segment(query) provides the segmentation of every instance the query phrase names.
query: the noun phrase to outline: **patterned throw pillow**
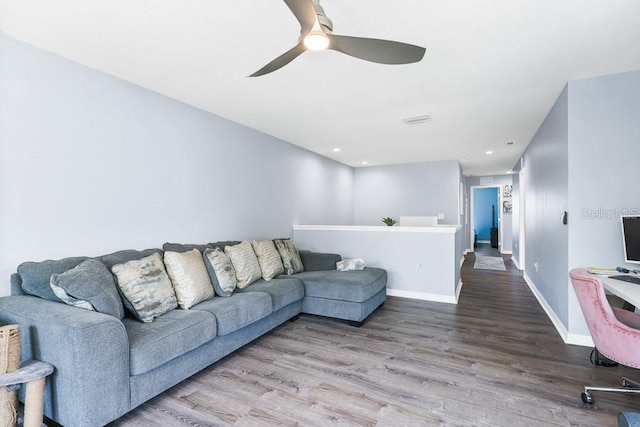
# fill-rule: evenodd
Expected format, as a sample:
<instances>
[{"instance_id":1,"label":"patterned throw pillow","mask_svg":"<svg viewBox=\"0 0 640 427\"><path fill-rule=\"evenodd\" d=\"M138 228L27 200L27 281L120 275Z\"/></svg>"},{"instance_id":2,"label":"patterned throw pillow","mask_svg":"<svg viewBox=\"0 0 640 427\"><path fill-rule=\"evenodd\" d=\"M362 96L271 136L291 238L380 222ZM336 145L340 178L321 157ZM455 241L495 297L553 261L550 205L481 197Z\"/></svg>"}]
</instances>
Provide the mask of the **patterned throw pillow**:
<instances>
[{"instance_id":1,"label":"patterned throw pillow","mask_svg":"<svg viewBox=\"0 0 640 427\"><path fill-rule=\"evenodd\" d=\"M87 259L74 268L60 274L52 274L50 280L50 286L57 297L67 304L73 306L110 315L120 319L124 318L124 309L112 274L103 263L94 259Z\"/></svg>"},{"instance_id":2,"label":"patterned throw pillow","mask_svg":"<svg viewBox=\"0 0 640 427\"><path fill-rule=\"evenodd\" d=\"M218 296L227 297L231 296L237 285L236 273L232 263L223 250L218 247L205 250L204 255L204 260L216 293Z\"/></svg>"},{"instance_id":3,"label":"patterned throw pillow","mask_svg":"<svg viewBox=\"0 0 640 427\"><path fill-rule=\"evenodd\" d=\"M252 244L253 249L257 257L262 274L262 278L267 281L279 275L284 273L284 269L280 255L272 240L265 240L263 241L253 241Z\"/></svg>"},{"instance_id":4,"label":"patterned throw pillow","mask_svg":"<svg viewBox=\"0 0 640 427\"><path fill-rule=\"evenodd\" d=\"M201 252L196 248L186 252L176 252L168 251L164 253L164 262L175 292L178 305L183 309L188 309L200 302L214 297L214 290L205 265L203 259Z\"/></svg>"},{"instance_id":5,"label":"patterned throw pillow","mask_svg":"<svg viewBox=\"0 0 640 427\"><path fill-rule=\"evenodd\" d=\"M287 275L303 272L304 268L299 254L297 249L294 244L290 239L283 239L281 240L275 240L274 242L277 249L282 259L285 271Z\"/></svg>"},{"instance_id":6,"label":"patterned throw pillow","mask_svg":"<svg viewBox=\"0 0 640 427\"><path fill-rule=\"evenodd\" d=\"M250 243L245 241L237 245L230 246L226 246L224 250L231 261L236 272L237 286L240 290L246 287L250 284L261 278L261 270L256 256Z\"/></svg>"},{"instance_id":7,"label":"patterned throw pillow","mask_svg":"<svg viewBox=\"0 0 640 427\"><path fill-rule=\"evenodd\" d=\"M157 317L177 307L176 297L170 280L165 270L162 258L159 253L155 253L139 260L134 260L121 264L114 265L111 270L116 275L117 281L125 306L141 321L146 323L151 322Z\"/></svg>"}]
</instances>

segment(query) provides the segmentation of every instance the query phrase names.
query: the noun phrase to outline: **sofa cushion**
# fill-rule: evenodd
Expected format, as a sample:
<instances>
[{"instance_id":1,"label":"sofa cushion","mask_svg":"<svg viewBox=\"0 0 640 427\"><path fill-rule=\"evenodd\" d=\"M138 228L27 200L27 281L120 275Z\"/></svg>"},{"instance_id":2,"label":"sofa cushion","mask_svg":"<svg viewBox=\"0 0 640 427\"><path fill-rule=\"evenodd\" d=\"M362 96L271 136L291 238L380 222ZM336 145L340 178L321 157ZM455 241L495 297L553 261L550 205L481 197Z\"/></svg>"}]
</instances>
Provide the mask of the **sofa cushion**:
<instances>
[{"instance_id":1,"label":"sofa cushion","mask_svg":"<svg viewBox=\"0 0 640 427\"><path fill-rule=\"evenodd\" d=\"M281 239L273 241L281 257L284 267L285 273L289 275L302 272L304 269L300 256L294 243L289 239Z\"/></svg>"},{"instance_id":2,"label":"sofa cushion","mask_svg":"<svg viewBox=\"0 0 640 427\"><path fill-rule=\"evenodd\" d=\"M111 270L116 275L117 283L121 293L125 307L142 322L151 322L157 317L177 307L176 297L170 280L165 270L162 258L158 252L138 260L132 260L125 263L114 265Z\"/></svg>"},{"instance_id":3,"label":"sofa cushion","mask_svg":"<svg viewBox=\"0 0 640 427\"><path fill-rule=\"evenodd\" d=\"M162 257L162 250L157 248L153 248L151 249L140 250L130 249L126 250L122 250L109 254L98 257L96 259L100 260L107 268L111 270L114 265L119 264L123 264L129 261L135 260L139 260L146 257L151 255L157 253Z\"/></svg>"},{"instance_id":4,"label":"sofa cushion","mask_svg":"<svg viewBox=\"0 0 640 427\"><path fill-rule=\"evenodd\" d=\"M113 275L102 262L94 259L87 259L72 269L60 274L52 274L50 281L50 285L56 296L69 305L108 314L122 320L124 313L124 309Z\"/></svg>"},{"instance_id":5,"label":"sofa cushion","mask_svg":"<svg viewBox=\"0 0 640 427\"><path fill-rule=\"evenodd\" d=\"M241 289L261 278L261 270L256 256L250 243L245 241L233 246L226 246L224 250L232 263L236 273L237 283L237 287Z\"/></svg>"},{"instance_id":6,"label":"sofa cushion","mask_svg":"<svg viewBox=\"0 0 640 427\"><path fill-rule=\"evenodd\" d=\"M231 333L265 317L272 312L272 305L271 298L268 294L261 292L250 292L246 293L234 293L230 298L214 298L200 303L193 307L192 310L200 310L209 312L215 316L217 323L217 335L222 336Z\"/></svg>"},{"instance_id":7,"label":"sofa cushion","mask_svg":"<svg viewBox=\"0 0 640 427\"><path fill-rule=\"evenodd\" d=\"M183 309L188 309L200 302L214 297L214 290L203 260L202 254L199 250L195 248L189 251L181 252L166 251L164 254L164 262L175 292L178 305Z\"/></svg>"},{"instance_id":8,"label":"sofa cushion","mask_svg":"<svg viewBox=\"0 0 640 427\"><path fill-rule=\"evenodd\" d=\"M241 241L217 241L219 242L209 243L208 244L211 248L215 248L216 247L222 249L224 252L225 247L228 246L232 246L237 245L241 243Z\"/></svg>"},{"instance_id":9,"label":"sofa cushion","mask_svg":"<svg viewBox=\"0 0 640 427\"><path fill-rule=\"evenodd\" d=\"M341 261L341 257L339 254L325 253L314 252L303 250L298 251L304 267L304 271L337 270L336 266L339 261Z\"/></svg>"},{"instance_id":10,"label":"sofa cushion","mask_svg":"<svg viewBox=\"0 0 640 427\"><path fill-rule=\"evenodd\" d=\"M272 240L264 240L262 241L253 241L252 244L253 249L257 257L263 280L268 281L277 276L284 273L284 269L281 257Z\"/></svg>"},{"instance_id":11,"label":"sofa cushion","mask_svg":"<svg viewBox=\"0 0 640 427\"><path fill-rule=\"evenodd\" d=\"M211 247L210 245L206 244L189 244L173 243L167 242L163 244L163 251L165 252L169 251L174 252L181 252L179 253L190 251L194 249L198 249L202 253L207 249Z\"/></svg>"},{"instance_id":12,"label":"sofa cushion","mask_svg":"<svg viewBox=\"0 0 640 427\"><path fill-rule=\"evenodd\" d=\"M367 267L363 270L353 271L323 271L305 272L294 275L295 277L303 281L305 289L305 296L339 300L354 302L362 302L367 300L386 286L387 280L387 275L384 269Z\"/></svg>"},{"instance_id":13,"label":"sofa cushion","mask_svg":"<svg viewBox=\"0 0 640 427\"><path fill-rule=\"evenodd\" d=\"M25 293L53 301L62 302L54 293L50 285L50 279L53 274L60 274L77 266L89 257L70 257L58 260L48 260L40 262L24 262L18 266L17 271L22 281L22 288Z\"/></svg>"},{"instance_id":14,"label":"sofa cushion","mask_svg":"<svg viewBox=\"0 0 640 427\"><path fill-rule=\"evenodd\" d=\"M266 281L261 279L253 283L247 287L238 291L243 293L250 292L264 292L271 296L273 311L277 310L296 301L304 299L304 285L299 279L288 276L282 276L277 280Z\"/></svg>"},{"instance_id":15,"label":"sofa cushion","mask_svg":"<svg viewBox=\"0 0 640 427\"><path fill-rule=\"evenodd\" d=\"M215 291L216 295L224 297L230 297L237 285L237 280L235 270L231 261L221 248L217 247L213 248L205 249L203 258Z\"/></svg>"},{"instance_id":16,"label":"sofa cushion","mask_svg":"<svg viewBox=\"0 0 640 427\"><path fill-rule=\"evenodd\" d=\"M130 368L131 375L139 375L158 367L171 360L213 339L216 335L216 319L212 314L201 311L189 310L173 310L158 317L151 323L142 323L129 317L123 319L129 340Z\"/></svg>"}]
</instances>

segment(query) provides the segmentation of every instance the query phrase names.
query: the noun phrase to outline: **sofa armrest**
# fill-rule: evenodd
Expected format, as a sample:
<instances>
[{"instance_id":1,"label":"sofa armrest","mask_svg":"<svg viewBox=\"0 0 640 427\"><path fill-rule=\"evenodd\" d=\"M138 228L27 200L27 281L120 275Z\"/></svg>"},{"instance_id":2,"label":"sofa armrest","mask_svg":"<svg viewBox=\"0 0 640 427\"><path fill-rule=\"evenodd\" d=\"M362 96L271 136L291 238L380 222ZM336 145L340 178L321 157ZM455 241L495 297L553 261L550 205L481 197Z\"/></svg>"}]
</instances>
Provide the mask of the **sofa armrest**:
<instances>
[{"instance_id":1,"label":"sofa armrest","mask_svg":"<svg viewBox=\"0 0 640 427\"><path fill-rule=\"evenodd\" d=\"M304 267L304 271L336 270L336 263L342 260L340 254L323 253L300 250L299 253Z\"/></svg>"},{"instance_id":2,"label":"sofa armrest","mask_svg":"<svg viewBox=\"0 0 640 427\"><path fill-rule=\"evenodd\" d=\"M54 373L46 380L44 410L46 416L66 426L103 425L127 412L130 406L129 375L129 349L126 331L120 320L108 315L78 308L28 295L0 297L0 323L20 325L21 360L32 359L46 361L54 366Z\"/></svg>"}]
</instances>

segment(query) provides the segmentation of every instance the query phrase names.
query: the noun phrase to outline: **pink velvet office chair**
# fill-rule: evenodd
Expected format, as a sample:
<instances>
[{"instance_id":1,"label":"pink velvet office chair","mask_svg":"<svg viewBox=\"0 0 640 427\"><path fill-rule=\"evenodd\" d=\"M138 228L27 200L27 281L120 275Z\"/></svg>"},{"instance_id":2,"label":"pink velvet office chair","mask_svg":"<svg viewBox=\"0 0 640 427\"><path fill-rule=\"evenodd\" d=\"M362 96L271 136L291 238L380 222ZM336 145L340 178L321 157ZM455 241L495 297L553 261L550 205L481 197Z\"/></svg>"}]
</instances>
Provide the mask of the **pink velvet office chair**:
<instances>
[{"instance_id":1,"label":"pink velvet office chair","mask_svg":"<svg viewBox=\"0 0 640 427\"><path fill-rule=\"evenodd\" d=\"M588 273L586 269L581 268L569 271L572 283L597 351L611 360L629 367L640 368L640 315L626 310L611 307L606 297L602 282L596 277ZM640 383L624 378L622 378L622 387L617 388L603 387L585 387L581 397L584 403L592 405L595 401L590 391L600 391L630 393L640 393Z\"/></svg>"}]
</instances>

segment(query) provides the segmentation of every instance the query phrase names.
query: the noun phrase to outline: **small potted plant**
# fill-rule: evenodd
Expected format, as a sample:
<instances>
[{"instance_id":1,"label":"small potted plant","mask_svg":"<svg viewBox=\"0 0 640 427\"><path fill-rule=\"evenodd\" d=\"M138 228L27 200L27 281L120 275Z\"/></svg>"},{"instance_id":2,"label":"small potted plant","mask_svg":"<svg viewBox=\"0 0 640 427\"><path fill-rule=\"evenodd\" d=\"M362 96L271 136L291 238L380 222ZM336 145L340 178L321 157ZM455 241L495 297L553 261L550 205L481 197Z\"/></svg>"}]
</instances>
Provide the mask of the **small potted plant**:
<instances>
[{"instance_id":1,"label":"small potted plant","mask_svg":"<svg viewBox=\"0 0 640 427\"><path fill-rule=\"evenodd\" d=\"M396 219L395 219L392 217L383 217L382 220L382 222L386 224L388 226L392 226L397 223Z\"/></svg>"}]
</instances>

